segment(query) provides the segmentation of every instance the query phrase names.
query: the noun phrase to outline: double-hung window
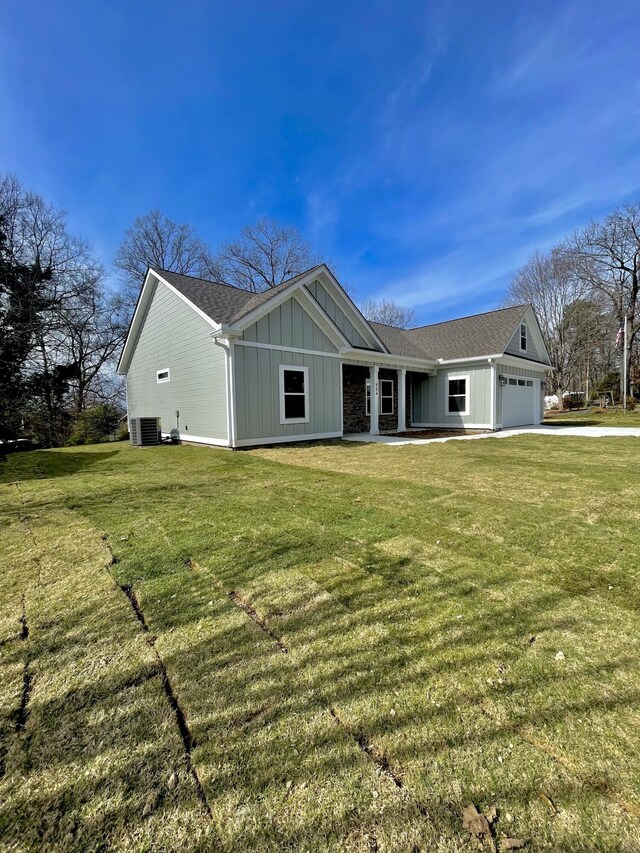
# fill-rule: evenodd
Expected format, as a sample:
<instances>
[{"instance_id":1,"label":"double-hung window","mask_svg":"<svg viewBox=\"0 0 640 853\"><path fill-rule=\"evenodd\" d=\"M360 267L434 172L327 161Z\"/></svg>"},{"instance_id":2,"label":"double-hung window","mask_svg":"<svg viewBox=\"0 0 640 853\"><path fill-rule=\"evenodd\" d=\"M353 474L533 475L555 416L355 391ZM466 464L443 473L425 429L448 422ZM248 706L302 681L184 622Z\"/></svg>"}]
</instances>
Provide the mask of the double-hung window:
<instances>
[{"instance_id":1,"label":"double-hung window","mask_svg":"<svg viewBox=\"0 0 640 853\"><path fill-rule=\"evenodd\" d=\"M523 322L520 326L520 350L527 352L527 325Z\"/></svg>"},{"instance_id":2,"label":"double-hung window","mask_svg":"<svg viewBox=\"0 0 640 853\"><path fill-rule=\"evenodd\" d=\"M394 412L394 385L393 380L388 380L384 379L380 381L380 415L392 415Z\"/></svg>"},{"instance_id":3,"label":"double-hung window","mask_svg":"<svg viewBox=\"0 0 640 853\"><path fill-rule=\"evenodd\" d=\"M379 382L380 395L379 400L379 415L393 415L394 411L394 384L393 380L381 379ZM367 378L365 388L365 411L368 416L371 414L371 382Z\"/></svg>"},{"instance_id":4,"label":"double-hung window","mask_svg":"<svg viewBox=\"0 0 640 853\"><path fill-rule=\"evenodd\" d=\"M447 383L447 414L451 415L455 414L464 415L468 415L468 376L463 377L458 377L448 378Z\"/></svg>"},{"instance_id":5,"label":"double-hung window","mask_svg":"<svg viewBox=\"0 0 640 853\"><path fill-rule=\"evenodd\" d=\"M279 376L280 404L280 424L286 424L309 423L309 388L308 367L280 365Z\"/></svg>"}]
</instances>

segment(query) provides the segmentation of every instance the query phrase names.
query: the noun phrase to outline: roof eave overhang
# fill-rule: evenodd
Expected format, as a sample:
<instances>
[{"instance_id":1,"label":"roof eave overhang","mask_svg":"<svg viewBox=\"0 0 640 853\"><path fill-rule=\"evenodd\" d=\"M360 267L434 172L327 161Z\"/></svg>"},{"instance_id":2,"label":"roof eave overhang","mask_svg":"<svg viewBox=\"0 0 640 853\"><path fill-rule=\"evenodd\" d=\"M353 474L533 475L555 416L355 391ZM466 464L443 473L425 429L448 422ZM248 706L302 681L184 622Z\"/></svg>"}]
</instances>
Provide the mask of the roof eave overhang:
<instances>
[{"instance_id":1,"label":"roof eave overhang","mask_svg":"<svg viewBox=\"0 0 640 853\"><path fill-rule=\"evenodd\" d=\"M552 370L552 366L548 363L539 361L522 356L507 354L506 353L499 356L500 363L515 367L522 367L543 372L548 372Z\"/></svg>"},{"instance_id":2,"label":"roof eave overhang","mask_svg":"<svg viewBox=\"0 0 640 853\"><path fill-rule=\"evenodd\" d=\"M339 351L345 361L371 362L373 364L383 363L391 366L412 368L413 367L433 373L435 373L438 365L435 360L403 356L387 352L382 352L371 350L356 349L349 347Z\"/></svg>"},{"instance_id":3,"label":"roof eave overhang","mask_svg":"<svg viewBox=\"0 0 640 853\"><path fill-rule=\"evenodd\" d=\"M446 359L441 358L437 359L437 366L445 366L466 363L478 362L493 361L501 357L502 353L473 356L460 358Z\"/></svg>"}]
</instances>

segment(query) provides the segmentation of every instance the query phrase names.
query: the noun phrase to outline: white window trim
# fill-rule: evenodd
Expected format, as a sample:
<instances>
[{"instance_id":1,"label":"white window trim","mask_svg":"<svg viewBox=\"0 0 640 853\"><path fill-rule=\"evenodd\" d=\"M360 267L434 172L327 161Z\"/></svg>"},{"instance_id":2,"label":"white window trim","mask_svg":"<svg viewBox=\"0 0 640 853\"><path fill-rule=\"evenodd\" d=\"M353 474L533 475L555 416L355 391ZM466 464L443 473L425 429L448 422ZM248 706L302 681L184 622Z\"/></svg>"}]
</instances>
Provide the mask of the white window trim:
<instances>
[{"instance_id":1,"label":"white window trim","mask_svg":"<svg viewBox=\"0 0 640 853\"><path fill-rule=\"evenodd\" d=\"M521 352L528 352L528 328L526 323L522 322L519 328L519 347ZM525 332L524 336L525 340L525 345L526 346L522 347L522 330L524 328Z\"/></svg>"},{"instance_id":2,"label":"white window trim","mask_svg":"<svg viewBox=\"0 0 640 853\"><path fill-rule=\"evenodd\" d=\"M279 388L280 410L280 425L309 423L309 368L305 366L279 364ZM304 373L304 388L305 410L305 417L301 418L285 418L284 372L288 370L302 372Z\"/></svg>"},{"instance_id":3,"label":"white window trim","mask_svg":"<svg viewBox=\"0 0 640 853\"><path fill-rule=\"evenodd\" d=\"M395 396L394 380L390 379L378 379L379 395L379 408L378 415L386 417L389 416L393 416L395 413L394 394ZM391 395L384 395L385 399L391 398L392 403L392 411L383 414L382 409L382 382L390 382L392 386ZM370 378L365 380L365 414L370 417L370 405L371 399L370 394L371 382Z\"/></svg>"},{"instance_id":4,"label":"white window trim","mask_svg":"<svg viewBox=\"0 0 640 853\"><path fill-rule=\"evenodd\" d=\"M470 407L470 374L454 374L452 375L447 375L445 382L445 412L446 416L468 416ZM449 411L449 382L453 380L465 380L465 407L464 411Z\"/></svg>"},{"instance_id":5,"label":"white window trim","mask_svg":"<svg viewBox=\"0 0 640 853\"><path fill-rule=\"evenodd\" d=\"M390 379L380 379L379 382L380 393L379 414L381 416L392 416L395 414L394 395L395 391L394 384L394 380ZM391 402L391 412L382 412L382 402L383 398L388 400L390 396ZM385 382L391 383L391 395L384 395L382 393L382 387Z\"/></svg>"},{"instance_id":6,"label":"white window trim","mask_svg":"<svg viewBox=\"0 0 640 853\"><path fill-rule=\"evenodd\" d=\"M158 370L156 376L157 380L157 384L165 383L170 381L170 368L163 368L165 369ZM167 378L160 378L160 374L167 373Z\"/></svg>"}]
</instances>

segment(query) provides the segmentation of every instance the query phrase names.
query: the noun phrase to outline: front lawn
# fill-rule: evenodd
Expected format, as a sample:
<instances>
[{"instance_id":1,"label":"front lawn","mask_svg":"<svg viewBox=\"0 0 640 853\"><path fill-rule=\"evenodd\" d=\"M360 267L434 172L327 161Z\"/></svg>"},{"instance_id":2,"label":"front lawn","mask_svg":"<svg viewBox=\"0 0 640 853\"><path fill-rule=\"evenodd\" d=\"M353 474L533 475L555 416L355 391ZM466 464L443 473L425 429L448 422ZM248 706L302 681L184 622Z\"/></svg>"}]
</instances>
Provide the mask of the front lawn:
<instances>
[{"instance_id":1,"label":"front lawn","mask_svg":"<svg viewBox=\"0 0 640 853\"><path fill-rule=\"evenodd\" d=\"M640 408L633 411L616 408L597 410L594 406L586 409L562 412L550 411L545 412L544 424L574 426L593 426L640 427Z\"/></svg>"},{"instance_id":2,"label":"front lawn","mask_svg":"<svg viewBox=\"0 0 640 853\"><path fill-rule=\"evenodd\" d=\"M486 813L498 808L483 849L499 849L507 838L523 840L528 851L637 851L640 832L639 441L633 438L591 439L531 435L501 440L398 447L337 442L238 452L184 446L135 449L122 444L16 454L0 468L0 834L6 850L231 851L477 851L478 841L463 826L463 809L472 803Z\"/></svg>"}]
</instances>

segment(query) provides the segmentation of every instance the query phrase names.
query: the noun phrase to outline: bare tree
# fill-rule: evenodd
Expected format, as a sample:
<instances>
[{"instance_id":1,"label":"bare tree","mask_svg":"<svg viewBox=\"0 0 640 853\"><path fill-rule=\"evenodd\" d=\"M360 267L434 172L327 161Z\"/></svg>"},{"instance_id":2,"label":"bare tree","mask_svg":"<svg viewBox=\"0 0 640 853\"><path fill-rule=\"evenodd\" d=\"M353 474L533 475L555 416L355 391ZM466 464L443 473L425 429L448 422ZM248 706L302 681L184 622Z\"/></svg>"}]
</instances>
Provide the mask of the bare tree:
<instances>
[{"instance_id":1,"label":"bare tree","mask_svg":"<svg viewBox=\"0 0 640 853\"><path fill-rule=\"evenodd\" d=\"M552 392L557 395L559 408L562 409L563 394L568 388L571 374L573 353L567 322L570 306L585 293L585 289L574 277L569 256L557 247L546 254L537 251L515 274L509 286L505 305L532 304L537 316L552 366L549 382Z\"/></svg>"},{"instance_id":2,"label":"bare tree","mask_svg":"<svg viewBox=\"0 0 640 853\"><path fill-rule=\"evenodd\" d=\"M34 436L47 445L65 442L72 415L84 407L93 394L100 396L104 388L115 390L109 375L123 334L119 305L104 290L104 268L95 259L87 243L67 233L64 213L24 188L11 176L0 179L0 431L15 436L23 423L31 426Z\"/></svg>"},{"instance_id":3,"label":"bare tree","mask_svg":"<svg viewBox=\"0 0 640 853\"><path fill-rule=\"evenodd\" d=\"M123 287L123 300L132 313L148 266L184 274L219 279L220 275L218 268L208 248L189 225L176 223L162 214L159 210L153 210L143 216L137 217L131 227L127 231L117 252L114 263L119 272Z\"/></svg>"},{"instance_id":4,"label":"bare tree","mask_svg":"<svg viewBox=\"0 0 640 853\"><path fill-rule=\"evenodd\" d=\"M367 299L361 303L360 310L367 320L399 328L406 329L411 327L415 321L415 313L414 309L402 306L390 300L382 299L378 300L374 299Z\"/></svg>"},{"instance_id":5,"label":"bare tree","mask_svg":"<svg viewBox=\"0 0 640 853\"><path fill-rule=\"evenodd\" d=\"M626 346L621 359L627 366L627 376L631 374L631 363L634 340L640 328L640 312L638 302L640 291L640 204L623 206L600 223L594 222L586 229L569 240L565 251L574 258L576 278L594 291L605 295L609 301L613 312L621 327L626 319L628 332ZM628 389L623 387L623 371L621 371L621 393L626 396Z\"/></svg>"},{"instance_id":6,"label":"bare tree","mask_svg":"<svg viewBox=\"0 0 640 853\"><path fill-rule=\"evenodd\" d=\"M273 219L263 218L255 224L244 228L240 239L223 244L208 271L210 278L253 292L261 292L274 287L310 268L314 263L310 245L295 228L283 226Z\"/></svg>"}]
</instances>

